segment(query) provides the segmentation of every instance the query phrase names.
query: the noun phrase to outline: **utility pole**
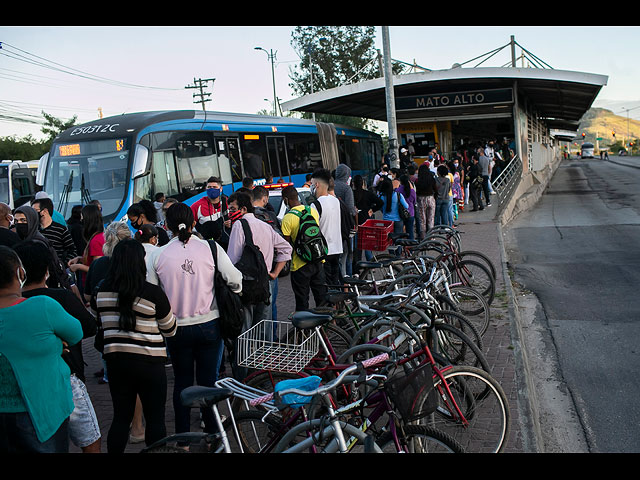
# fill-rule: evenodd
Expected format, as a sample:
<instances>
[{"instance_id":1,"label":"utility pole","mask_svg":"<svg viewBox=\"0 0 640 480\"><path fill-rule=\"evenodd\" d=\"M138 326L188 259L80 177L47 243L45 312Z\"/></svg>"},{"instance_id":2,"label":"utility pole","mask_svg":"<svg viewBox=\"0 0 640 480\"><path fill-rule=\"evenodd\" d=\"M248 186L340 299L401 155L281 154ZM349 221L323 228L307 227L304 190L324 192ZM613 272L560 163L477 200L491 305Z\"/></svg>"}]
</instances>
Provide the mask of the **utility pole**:
<instances>
[{"instance_id":1,"label":"utility pole","mask_svg":"<svg viewBox=\"0 0 640 480\"><path fill-rule=\"evenodd\" d=\"M395 168L399 167L398 147L397 142L397 131L395 107L395 103L391 57L389 33L389 26L383 26L382 29L385 85L386 99L387 119L389 134L389 141L390 167Z\"/></svg>"},{"instance_id":2,"label":"utility pole","mask_svg":"<svg viewBox=\"0 0 640 480\"><path fill-rule=\"evenodd\" d=\"M275 52L271 49L268 51L261 47L254 47L255 50L262 50L267 54L268 60L271 64L272 78L273 91L274 103L274 116L278 115L277 108L279 107L278 100L276 94L275 74L274 69L274 64L276 57L277 51ZM282 114L281 110L279 114Z\"/></svg>"},{"instance_id":3,"label":"utility pole","mask_svg":"<svg viewBox=\"0 0 640 480\"><path fill-rule=\"evenodd\" d=\"M194 100L193 104L194 103L201 103L203 111L205 110L205 103L212 100L204 97L209 97L212 93L205 93L204 90L208 82L214 82L216 78L204 79L194 79L194 85L189 85L184 88L187 89L198 89L200 93L194 93L193 98L200 97L200 100Z\"/></svg>"}]
</instances>

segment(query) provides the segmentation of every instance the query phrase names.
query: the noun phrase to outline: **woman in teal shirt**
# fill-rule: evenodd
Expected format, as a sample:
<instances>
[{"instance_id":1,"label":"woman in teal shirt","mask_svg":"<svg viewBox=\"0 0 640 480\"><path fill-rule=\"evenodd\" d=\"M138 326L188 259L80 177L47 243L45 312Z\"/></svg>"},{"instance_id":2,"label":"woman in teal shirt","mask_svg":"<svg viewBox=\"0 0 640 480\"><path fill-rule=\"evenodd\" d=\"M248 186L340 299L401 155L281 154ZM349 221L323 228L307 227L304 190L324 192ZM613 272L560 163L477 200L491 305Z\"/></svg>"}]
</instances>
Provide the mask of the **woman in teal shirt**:
<instances>
[{"instance_id":1,"label":"woman in teal shirt","mask_svg":"<svg viewBox=\"0 0 640 480\"><path fill-rule=\"evenodd\" d=\"M70 369L62 358L63 344L73 345L82 339L83 334L80 322L69 314L54 300L45 296L36 296L28 299L22 298L21 289L26 279L26 273L17 254L8 247L0 246L0 452L47 452L56 453L67 452L69 443L67 429L68 418L74 408L70 382Z\"/></svg>"}]
</instances>

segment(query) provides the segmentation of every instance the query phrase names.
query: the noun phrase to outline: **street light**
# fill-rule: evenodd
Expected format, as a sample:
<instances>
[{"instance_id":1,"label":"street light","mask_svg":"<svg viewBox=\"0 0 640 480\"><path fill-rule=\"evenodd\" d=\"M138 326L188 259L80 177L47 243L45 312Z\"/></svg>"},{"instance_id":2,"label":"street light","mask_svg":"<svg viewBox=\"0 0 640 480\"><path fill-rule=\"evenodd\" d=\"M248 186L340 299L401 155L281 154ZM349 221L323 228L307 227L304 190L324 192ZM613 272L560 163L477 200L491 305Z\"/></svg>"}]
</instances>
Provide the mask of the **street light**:
<instances>
[{"instance_id":1,"label":"street light","mask_svg":"<svg viewBox=\"0 0 640 480\"><path fill-rule=\"evenodd\" d=\"M275 52L272 50L268 51L261 47L254 47L255 50L261 50L267 53L268 59L271 63L272 73L273 91L274 103L274 114L277 114L277 105L278 107L277 101L275 83L274 62L277 51Z\"/></svg>"}]
</instances>

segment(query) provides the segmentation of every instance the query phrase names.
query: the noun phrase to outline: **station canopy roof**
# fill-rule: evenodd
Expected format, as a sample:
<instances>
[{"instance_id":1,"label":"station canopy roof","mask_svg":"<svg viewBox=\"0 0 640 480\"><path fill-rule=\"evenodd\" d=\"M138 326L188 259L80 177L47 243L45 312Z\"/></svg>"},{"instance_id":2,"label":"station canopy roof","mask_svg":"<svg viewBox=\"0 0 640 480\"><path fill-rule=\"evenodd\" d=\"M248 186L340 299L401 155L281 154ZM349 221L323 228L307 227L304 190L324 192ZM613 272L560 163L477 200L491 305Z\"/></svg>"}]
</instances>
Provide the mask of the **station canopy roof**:
<instances>
[{"instance_id":1,"label":"station canopy roof","mask_svg":"<svg viewBox=\"0 0 640 480\"><path fill-rule=\"evenodd\" d=\"M545 121L550 128L576 131L581 118L590 107L603 86L607 83L608 77L603 75L551 69L500 67L464 68L459 67L451 69L395 75L393 81L396 106L396 119L398 123L418 118L426 120L462 119L466 116L470 118L491 113L488 106L475 105L415 110L398 110L398 101L404 97L462 92L495 91L502 89L512 89L516 80L520 98L525 98L537 117ZM385 82L383 77L303 96L283 103L282 108L288 110L360 117L387 122ZM503 104L502 115L511 115L511 109L505 109Z\"/></svg>"}]
</instances>

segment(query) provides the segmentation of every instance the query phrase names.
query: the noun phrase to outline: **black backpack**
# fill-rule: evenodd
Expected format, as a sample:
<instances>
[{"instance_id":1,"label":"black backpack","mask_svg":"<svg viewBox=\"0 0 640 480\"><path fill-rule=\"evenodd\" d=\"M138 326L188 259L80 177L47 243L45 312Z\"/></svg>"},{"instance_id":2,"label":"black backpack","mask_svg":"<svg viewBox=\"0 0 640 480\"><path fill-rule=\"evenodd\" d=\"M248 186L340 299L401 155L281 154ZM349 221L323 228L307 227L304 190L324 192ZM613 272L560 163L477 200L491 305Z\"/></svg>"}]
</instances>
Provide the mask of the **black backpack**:
<instances>
[{"instance_id":1,"label":"black backpack","mask_svg":"<svg viewBox=\"0 0 640 480\"><path fill-rule=\"evenodd\" d=\"M265 264L264 257L259 248L254 244L250 227L246 219L240 219L241 224L245 235L245 243L242 255L239 261L234 265L243 273L243 283L241 299L244 304L254 304L263 303L270 304L270 278Z\"/></svg>"},{"instance_id":2,"label":"black backpack","mask_svg":"<svg viewBox=\"0 0 640 480\"><path fill-rule=\"evenodd\" d=\"M322 234L318 223L311 213L310 207L305 206L303 211L291 209L287 214L293 214L299 217L300 223L297 235L293 246L294 250L299 257L307 263L315 263L323 260L327 257L328 251L328 246L326 240Z\"/></svg>"},{"instance_id":3,"label":"black backpack","mask_svg":"<svg viewBox=\"0 0 640 480\"><path fill-rule=\"evenodd\" d=\"M243 306L240 295L233 292L222 277L218 269L217 250L217 246L216 242L212 240L208 240L214 261L214 287L216 300L220 314L219 323L222 338L226 341L233 340L239 336L242 332L244 317Z\"/></svg>"}]
</instances>

